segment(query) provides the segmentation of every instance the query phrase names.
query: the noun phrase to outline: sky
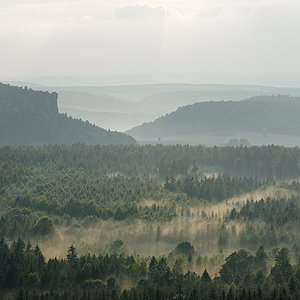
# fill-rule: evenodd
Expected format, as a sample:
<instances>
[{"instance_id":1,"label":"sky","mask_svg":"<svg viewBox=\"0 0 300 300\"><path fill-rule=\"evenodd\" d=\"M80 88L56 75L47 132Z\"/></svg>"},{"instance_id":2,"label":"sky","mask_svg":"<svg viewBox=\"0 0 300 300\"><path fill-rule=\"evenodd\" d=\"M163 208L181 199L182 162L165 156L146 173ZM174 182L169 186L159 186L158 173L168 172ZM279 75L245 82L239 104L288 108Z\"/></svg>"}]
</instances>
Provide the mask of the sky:
<instances>
[{"instance_id":1,"label":"sky","mask_svg":"<svg viewBox=\"0 0 300 300\"><path fill-rule=\"evenodd\" d=\"M123 0L0 0L0 78L47 76L98 76L127 74L132 75L156 72L184 73L189 72L220 73L224 72L243 73L299 73L300 59L300 0L157 0L145 1Z\"/></svg>"}]
</instances>

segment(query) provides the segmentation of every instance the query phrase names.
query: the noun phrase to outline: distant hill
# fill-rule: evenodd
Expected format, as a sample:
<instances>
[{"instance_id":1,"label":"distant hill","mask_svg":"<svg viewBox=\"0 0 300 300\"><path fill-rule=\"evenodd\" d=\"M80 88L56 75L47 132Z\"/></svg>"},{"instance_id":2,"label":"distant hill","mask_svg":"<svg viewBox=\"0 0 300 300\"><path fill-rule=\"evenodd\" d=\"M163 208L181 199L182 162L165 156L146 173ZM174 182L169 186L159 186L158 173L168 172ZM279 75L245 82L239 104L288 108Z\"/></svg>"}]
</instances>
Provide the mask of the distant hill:
<instances>
[{"instance_id":1,"label":"distant hill","mask_svg":"<svg viewBox=\"0 0 300 300\"><path fill-rule=\"evenodd\" d=\"M160 115L169 113L173 111L182 106L190 105L196 102L215 101L229 101L227 100L238 101L243 99L261 95L261 92L257 91L237 90L223 90L219 91L216 87L216 90L201 90L179 91L159 93L148 96L144 98L136 104L136 109L139 111L150 111L154 109Z\"/></svg>"},{"instance_id":2,"label":"distant hill","mask_svg":"<svg viewBox=\"0 0 300 300\"><path fill-rule=\"evenodd\" d=\"M43 87L47 90L58 91L60 95L62 91L87 92L91 94L103 96L104 95L109 95L117 99L126 100L133 103L143 101L143 99L156 94L167 94L187 91L192 92L197 92L194 96L193 103L198 100L201 101L208 97L206 100L216 100L215 97L222 100L237 100L231 98L239 95L241 96L238 100L259 95L276 95L278 94L296 96L300 96L300 88L279 87L252 85L238 85L216 84L197 84L175 83L165 83L163 84L147 84L125 85L103 86L61 86Z\"/></svg>"},{"instance_id":3,"label":"distant hill","mask_svg":"<svg viewBox=\"0 0 300 300\"><path fill-rule=\"evenodd\" d=\"M94 94L89 92L81 91L70 91L61 89L63 90L57 90L59 94L58 103L59 109L64 108L72 107L84 109L104 110L127 111L131 109L132 104L114 97L107 94Z\"/></svg>"},{"instance_id":4,"label":"distant hill","mask_svg":"<svg viewBox=\"0 0 300 300\"><path fill-rule=\"evenodd\" d=\"M294 96L300 96L300 89L292 88L280 88L265 86L243 85L205 84L187 84L172 83L168 84L150 84L130 85L108 86L72 86L40 87L38 88L59 93L58 103L59 111L83 120L87 120L103 128L124 131L139 125L145 122L150 122L161 116L171 112L182 106L192 104L196 102L212 101L217 101L221 100L225 101L232 100L237 101L260 95L276 95L280 94Z\"/></svg>"},{"instance_id":5,"label":"distant hill","mask_svg":"<svg viewBox=\"0 0 300 300\"><path fill-rule=\"evenodd\" d=\"M58 90L59 95L58 102L59 111L83 120L88 120L94 124L107 129L111 129L119 131L125 130L146 121L152 120L157 116L150 118L144 118L140 115L138 119L130 113L132 110L132 104L104 93L94 94L90 92L80 91L72 91L61 89L63 90Z\"/></svg>"},{"instance_id":6,"label":"distant hill","mask_svg":"<svg viewBox=\"0 0 300 300\"><path fill-rule=\"evenodd\" d=\"M270 133L288 135L300 135L300 97L278 96L258 96L242 101L220 101L202 102L180 107L176 111L157 119L153 122L143 124L126 132L137 138L154 138L166 136L192 134L214 134L219 135L233 134L239 132L258 132L264 134Z\"/></svg>"},{"instance_id":7,"label":"distant hill","mask_svg":"<svg viewBox=\"0 0 300 300\"><path fill-rule=\"evenodd\" d=\"M0 145L16 145L39 144L70 144L79 142L89 144L132 144L136 143L133 138L123 133L109 131L80 120L59 113L57 103L58 94L54 92L50 93L49 92L35 91L31 89L13 86L0 83Z\"/></svg>"}]
</instances>

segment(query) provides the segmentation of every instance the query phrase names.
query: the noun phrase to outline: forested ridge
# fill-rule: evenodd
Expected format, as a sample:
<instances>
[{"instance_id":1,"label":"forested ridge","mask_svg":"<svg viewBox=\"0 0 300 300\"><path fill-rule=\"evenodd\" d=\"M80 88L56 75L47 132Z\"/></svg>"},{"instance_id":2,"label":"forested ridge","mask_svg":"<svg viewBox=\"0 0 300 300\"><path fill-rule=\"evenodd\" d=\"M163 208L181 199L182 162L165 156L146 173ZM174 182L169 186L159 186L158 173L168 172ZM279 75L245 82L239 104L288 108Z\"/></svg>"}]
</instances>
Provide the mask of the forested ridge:
<instances>
[{"instance_id":1,"label":"forested ridge","mask_svg":"<svg viewBox=\"0 0 300 300\"><path fill-rule=\"evenodd\" d=\"M300 108L300 98L282 95L276 96L259 96L240 101L216 101L200 102L178 108L176 111L159 118L154 121L133 128L127 132L137 138L154 138L167 136L189 134L189 135L202 134L234 134L238 132L248 132L282 134L294 135L299 136L300 132L300 125L298 115Z\"/></svg>"},{"instance_id":2,"label":"forested ridge","mask_svg":"<svg viewBox=\"0 0 300 300\"><path fill-rule=\"evenodd\" d=\"M58 94L54 92L52 93L32 90L32 89L17 87L0 83L0 145L26 145L31 144L35 145L50 144L71 144L80 142L88 144L136 144L135 140L131 137L125 134L117 132L109 131L91 124L87 121L79 120L58 112L57 101Z\"/></svg>"}]
</instances>

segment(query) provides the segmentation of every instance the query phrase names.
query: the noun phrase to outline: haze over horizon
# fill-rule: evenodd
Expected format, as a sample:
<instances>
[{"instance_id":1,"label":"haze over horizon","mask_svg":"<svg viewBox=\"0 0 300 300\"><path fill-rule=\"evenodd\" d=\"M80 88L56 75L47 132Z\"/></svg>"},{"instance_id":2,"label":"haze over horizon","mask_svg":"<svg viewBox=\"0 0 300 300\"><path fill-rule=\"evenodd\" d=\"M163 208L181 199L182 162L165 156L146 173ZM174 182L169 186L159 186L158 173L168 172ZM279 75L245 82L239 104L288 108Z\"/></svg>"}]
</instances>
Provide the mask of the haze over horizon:
<instances>
[{"instance_id":1,"label":"haze over horizon","mask_svg":"<svg viewBox=\"0 0 300 300\"><path fill-rule=\"evenodd\" d=\"M101 78L94 84L111 84L160 82L231 83L267 84L281 86L300 86L299 71L297 63L300 46L300 35L295 34L295 28L300 28L299 14L300 10L300 2L295 0L281 1L277 0L243 1L230 0L226 1L215 0L185 1L162 0L148 1L113 1L79 0L65 1L47 0L42 2L35 0L0 0L0 11L1 65L0 76L1 80L18 79L29 79L42 76L84 78Z\"/></svg>"},{"instance_id":2,"label":"haze over horizon","mask_svg":"<svg viewBox=\"0 0 300 300\"><path fill-rule=\"evenodd\" d=\"M70 76L54 76L48 75L32 77L0 77L0 81L14 85L27 85L33 88L46 87L89 86L94 86L143 85L168 84L181 84L204 85L229 85L236 86L240 85L245 86L255 86L296 88L300 88L300 73L252 73L254 74L224 72L220 73L203 73L199 72L181 73L155 72L132 75L125 74L121 75L116 75L84 76L80 77Z\"/></svg>"}]
</instances>

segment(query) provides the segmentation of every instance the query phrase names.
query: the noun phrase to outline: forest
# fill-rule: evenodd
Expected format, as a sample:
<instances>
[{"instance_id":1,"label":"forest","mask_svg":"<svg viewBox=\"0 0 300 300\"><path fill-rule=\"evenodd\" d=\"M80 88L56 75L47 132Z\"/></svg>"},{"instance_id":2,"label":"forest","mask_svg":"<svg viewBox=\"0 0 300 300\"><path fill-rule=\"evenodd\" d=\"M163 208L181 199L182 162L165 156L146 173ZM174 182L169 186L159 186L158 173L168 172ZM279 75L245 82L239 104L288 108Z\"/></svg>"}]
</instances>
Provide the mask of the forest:
<instances>
[{"instance_id":1,"label":"forest","mask_svg":"<svg viewBox=\"0 0 300 300\"><path fill-rule=\"evenodd\" d=\"M300 171L299 149L271 145L263 147L216 147L194 146L131 145L109 146L75 144L69 145L29 146L17 147L6 146L0 148L0 273L1 299L298 299L300 294L300 184L298 179Z\"/></svg>"},{"instance_id":2,"label":"forest","mask_svg":"<svg viewBox=\"0 0 300 300\"><path fill-rule=\"evenodd\" d=\"M182 257L188 255L193 259L194 251L193 246L188 242L178 244L174 251L166 257L157 258L153 256L151 258L135 257L131 255L113 253L109 255L85 255L79 256L74 245L70 245L65 257L60 259L54 258L47 261L38 245L32 246L30 242L25 243L19 239L13 242L10 247L2 238L0 244L1 275L0 284L2 290L19 288L14 299L148 299L267 299L299 299L300 270L299 261L299 249L293 249L292 253L298 260L298 267L294 268L291 263L291 257L287 248L279 248L274 259L260 246L254 254L244 249L232 253L225 259L218 276L212 277L205 269L201 275L194 272L183 272L182 265ZM123 284L128 288L122 289ZM274 265L269 268L270 262Z\"/></svg>"}]
</instances>

